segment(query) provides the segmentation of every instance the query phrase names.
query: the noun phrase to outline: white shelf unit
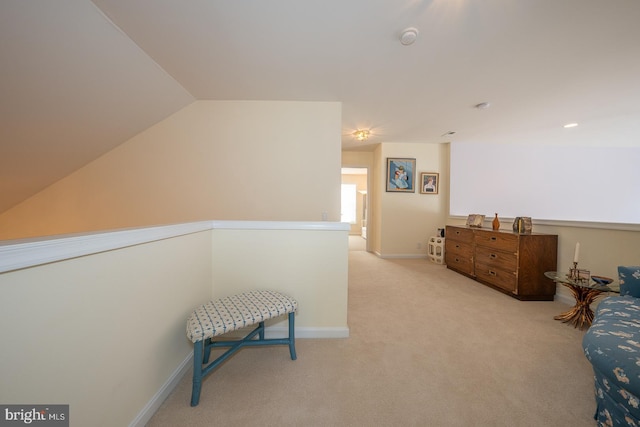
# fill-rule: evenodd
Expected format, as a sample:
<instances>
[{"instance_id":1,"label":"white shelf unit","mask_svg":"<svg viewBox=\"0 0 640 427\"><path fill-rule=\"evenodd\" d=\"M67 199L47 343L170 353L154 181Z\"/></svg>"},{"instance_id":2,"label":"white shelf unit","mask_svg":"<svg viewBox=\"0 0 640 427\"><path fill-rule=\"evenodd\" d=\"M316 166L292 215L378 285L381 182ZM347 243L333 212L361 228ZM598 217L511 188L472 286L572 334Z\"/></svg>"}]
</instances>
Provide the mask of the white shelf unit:
<instances>
[{"instance_id":1,"label":"white shelf unit","mask_svg":"<svg viewBox=\"0 0 640 427\"><path fill-rule=\"evenodd\" d=\"M445 252L445 237L434 236L429 238L428 247L428 256L429 260L435 263L440 264L444 264Z\"/></svg>"}]
</instances>

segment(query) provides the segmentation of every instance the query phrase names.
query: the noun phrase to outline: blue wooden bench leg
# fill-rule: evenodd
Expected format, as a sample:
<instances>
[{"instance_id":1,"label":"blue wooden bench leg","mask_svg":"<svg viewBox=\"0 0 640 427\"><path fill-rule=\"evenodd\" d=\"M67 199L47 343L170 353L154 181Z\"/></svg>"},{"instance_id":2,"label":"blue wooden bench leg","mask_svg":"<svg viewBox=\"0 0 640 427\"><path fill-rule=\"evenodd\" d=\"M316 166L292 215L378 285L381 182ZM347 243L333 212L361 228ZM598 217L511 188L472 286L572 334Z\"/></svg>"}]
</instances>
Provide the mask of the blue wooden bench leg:
<instances>
[{"instance_id":1,"label":"blue wooden bench leg","mask_svg":"<svg viewBox=\"0 0 640 427\"><path fill-rule=\"evenodd\" d=\"M211 339L206 339L204 342L204 354L202 359L202 363L205 364L209 362L210 355L211 351Z\"/></svg>"},{"instance_id":2,"label":"blue wooden bench leg","mask_svg":"<svg viewBox=\"0 0 640 427\"><path fill-rule=\"evenodd\" d=\"M199 402L200 393L202 384L202 375L203 353L203 341L199 341L194 343L193 373L193 377L191 406L197 406ZM208 353L207 356L208 359Z\"/></svg>"},{"instance_id":3,"label":"blue wooden bench leg","mask_svg":"<svg viewBox=\"0 0 640 427\"><path fill-rule=\"evenodd\" d=\"M290 355L292 360L296 360L297 356L296 357L295 342L295 336L294 332L295 328L295 314L296 313L292 312L288 314L289 340L289 345Z\"/></svg>"}]
</instances>

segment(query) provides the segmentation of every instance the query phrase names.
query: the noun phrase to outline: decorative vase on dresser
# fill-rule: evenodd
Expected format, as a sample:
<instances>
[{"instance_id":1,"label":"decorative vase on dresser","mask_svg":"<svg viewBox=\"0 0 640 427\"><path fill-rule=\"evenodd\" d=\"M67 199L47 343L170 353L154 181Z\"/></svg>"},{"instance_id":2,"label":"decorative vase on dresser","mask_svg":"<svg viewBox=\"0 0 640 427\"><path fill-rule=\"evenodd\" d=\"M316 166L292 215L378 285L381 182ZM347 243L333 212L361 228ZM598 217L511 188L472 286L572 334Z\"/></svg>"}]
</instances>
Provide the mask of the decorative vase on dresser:
<instances>
[{"instance_id":1,"label":"decorative vase on dresser","mask_svg":"<svg viewBox=\"0 0 640 427\"><path fill-rule=\"evenodd\" d=\"M520 300L553 301L557 284L544 276L545 271L557 271L557 235L534 233L519 234L508 231L475 229L462 226L446 226L447 238L445 244L445 262L448 268Z\"/></svg>"},{"instance_id":2,"label":"decorative vase on dresser","mask_svg":"<svg viewBox=\"0 0 640 427\"><path fill-rule=\"evenodd\" d=\"M493 230L499 230L500 226L500 222L498 218L498 214L496 213L495 212L495 217L492 222L492 226Z\"/></svg>"}]
</instances>

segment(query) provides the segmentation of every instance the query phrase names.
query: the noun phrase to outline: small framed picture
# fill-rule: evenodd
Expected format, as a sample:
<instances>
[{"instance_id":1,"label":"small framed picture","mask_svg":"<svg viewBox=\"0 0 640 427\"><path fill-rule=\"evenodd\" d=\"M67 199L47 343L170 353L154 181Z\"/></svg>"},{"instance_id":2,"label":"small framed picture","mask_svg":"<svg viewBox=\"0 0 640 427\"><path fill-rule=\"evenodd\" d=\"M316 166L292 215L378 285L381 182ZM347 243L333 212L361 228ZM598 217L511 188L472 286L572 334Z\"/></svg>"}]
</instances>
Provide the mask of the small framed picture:
<instances>
[{"instance_id":1,"label":"small framed picture","mask_svg":"<svg viewBox=\"0 0 640 427\"><path fill-rule=\"evenodd\" d=\"M481 228L483 224L485 217L485 215L477 214L469 214L467 220L466 224L467 226L472 227Z\"/></svg>"},{"instance_id":2,"label":"small framed picture","mask_svg":"<svg viewBox=\"0 0 640 427\"><path fill-rule=\"evenodd\" d=\"M420 189L420 193L425 194L438 194L439 182L439 173L427 172L425 173L421 173L421 177L420 182L421 182Z\"/></svg>"},{"instance_id":3,"label":"small framed picture","mask_svg":"<svg viewBox=\"0 0 640 427\"><path fill-rule=\"evenodd\" d=\"M415 169L416 159L408 158L387 158L387 169L386 192L415 192L414 181L415 183Z\"/></svg>"}]
</instances>

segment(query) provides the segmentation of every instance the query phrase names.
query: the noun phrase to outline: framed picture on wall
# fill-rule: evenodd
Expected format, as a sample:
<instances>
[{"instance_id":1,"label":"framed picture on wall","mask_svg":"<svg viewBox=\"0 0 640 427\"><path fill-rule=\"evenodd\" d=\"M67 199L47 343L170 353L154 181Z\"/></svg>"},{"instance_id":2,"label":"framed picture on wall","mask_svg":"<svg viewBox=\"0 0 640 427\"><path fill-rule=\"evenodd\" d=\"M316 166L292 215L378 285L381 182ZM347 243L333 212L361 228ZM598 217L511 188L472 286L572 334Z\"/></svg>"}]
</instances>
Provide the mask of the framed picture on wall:
<instances>
[{"instance_id":1,"label":"framed picture on wall","mask_svg":"<svg viewBox=\"0 0 640 427\"><path fill-rule=\"evenodd\" d=\"M387 158L387 168L386 191L389 192L415 192L414 181L415 183L415 169L416 159L408 158Z\"/></svg>"},{"instance_id":2,"label":"framed picture on wall","mask_svg":"<svg viewBox=\"0 0 640 427\"><path fill-rule=\"evenodd\" d=\"M420 186L420 193L425 194L438 194L439 182L439 173L429 172L421 173Z\"/></svg>"}]
</instances>

